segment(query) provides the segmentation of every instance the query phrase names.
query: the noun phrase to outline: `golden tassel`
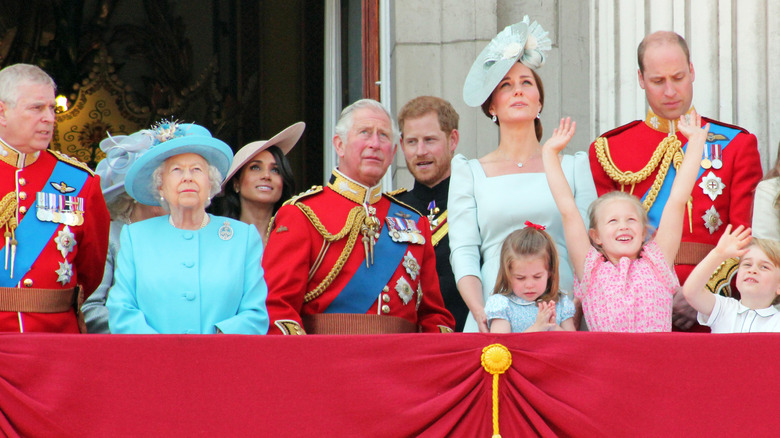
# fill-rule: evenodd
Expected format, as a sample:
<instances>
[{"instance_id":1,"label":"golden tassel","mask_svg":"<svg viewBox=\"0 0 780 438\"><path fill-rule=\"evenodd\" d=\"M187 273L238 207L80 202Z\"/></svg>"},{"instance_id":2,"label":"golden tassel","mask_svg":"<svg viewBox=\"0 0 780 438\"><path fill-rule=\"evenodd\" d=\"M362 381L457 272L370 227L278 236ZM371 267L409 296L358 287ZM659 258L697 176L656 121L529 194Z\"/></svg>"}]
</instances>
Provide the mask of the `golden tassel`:
<instances>
[{"instance_id":1,"label":"golden tassel","mask_svg":"<svg viewBox=\"0 0 780 438\"><path fill-rule=\"evenodd\" d=\"M499 395L498 387L500 374L502 374L511 367L512 359L511 354L507 348L500 344L491 344L483 349L481 359L481 363L484 369L493 376L492 389L492 411L493 433L492 438L501 438L499 431L499 411L498 407Z\"/></svg>"}]
</instances>

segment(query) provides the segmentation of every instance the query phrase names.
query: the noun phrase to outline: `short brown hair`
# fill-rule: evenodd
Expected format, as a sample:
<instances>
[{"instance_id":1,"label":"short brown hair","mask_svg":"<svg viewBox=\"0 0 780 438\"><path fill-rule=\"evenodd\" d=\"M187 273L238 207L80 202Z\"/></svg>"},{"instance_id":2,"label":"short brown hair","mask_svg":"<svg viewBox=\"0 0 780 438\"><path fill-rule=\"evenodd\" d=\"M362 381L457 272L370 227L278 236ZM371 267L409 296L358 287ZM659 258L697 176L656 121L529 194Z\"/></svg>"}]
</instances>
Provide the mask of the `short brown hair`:
<instances>
[{"instance_id":1,"label":"short brown hair","mask_svg":"<svg viewBox=\"0 0 780 438\"><path fill-rule=\"evenodd\" d=\"M544 104L544 87L541 79L534 69L529 67L537 86L539 93L539 99L543 112ZM492 93L488 98L481 106L483 112L487 117L492 119L492 116L490 112L490 107L493 97ZM537 140L541 141L543 130L542 124L540 119L536 117L534 124ZM496 119L495 123L500 126L500 121Z\"/></svg>"},{"instance_id":2,"label":"short brown hair","mask_svg":"<svg viewBox=\"0 0 780 438\"><path fill-rule=\"evenodd\" d=\"M440 128L448 137L454 128L458 130L459 116L452 105L447 101L441 98L433 96L419 96L407 102L400 110L398 116L398 124L402 135L405 122L408 119L413 119L421 117L431 112L435 112L438 117Z\"/></svg>"},{"instance_id":3,"label":"short brown hair","mask_svg":"<svg viewBox=\"0 0 780 438\"><path fill-rule=\"evenodd\" d=\"M493 294L510 295L514 294L509 283L511 262L522 257L539 257L544 260L549 274L545 292L536 300L549 301L558 301L559 283L559 264L557 248L551 236L547 232L528 226L522 229L516 230L509 234L503 243L500 255L500 265Z\"/></svg>"},{"instance_id":4,"label":"short brown hair","mask_svg":"<svg viewBox=\"0 0 780 438\"><path fill-rule=\"evenodd\" d=\"M676 43L680 46L686 58L686 62L690 65L690 55L688 45L684 38L675 32L667 31L657 31L646 36L640 43L637 50L637 55L640 72L644 73L644 55L648 45L651 44L662 44L667 43L671 44Z\"/></svg>"}]
</instances>

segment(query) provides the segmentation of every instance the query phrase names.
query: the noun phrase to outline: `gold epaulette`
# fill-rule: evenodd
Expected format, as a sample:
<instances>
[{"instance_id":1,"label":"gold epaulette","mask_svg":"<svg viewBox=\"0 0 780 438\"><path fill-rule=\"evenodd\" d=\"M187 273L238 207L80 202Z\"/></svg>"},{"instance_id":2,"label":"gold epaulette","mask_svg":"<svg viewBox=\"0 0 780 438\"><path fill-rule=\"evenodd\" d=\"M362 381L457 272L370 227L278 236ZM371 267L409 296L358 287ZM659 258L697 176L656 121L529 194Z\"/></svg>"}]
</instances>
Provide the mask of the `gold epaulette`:
<instances>
[{"instance_id":1,"label":"gold epaulette","mask_svg":"<svg viewBox=\"0 0 780 438\"><path fill-rule=\"evenodd\" d=\"M735 275L739 265L739 258L730 258L721 263L721 264L711 276L706 285L706 289L715 294L719 294L728 297L732 296L731 285L730 285L732 277Z\"/></svg>"},{"instance_id":2,"label":"gold epaulette","mask_svg":"<svg viewBox=\"0 0 780 438\"><path fill-rule=\"evenodd\" d=\"M69 156L59 151L48 149L58 160L64 162L73 166L81 169L87 172L92 176L95 176L95 172L84 163L77 159Z\"/></svg>"},{"instance_id":3,"label":"gold epaulette","mask_svg":"<svg viewBox=\"0 0 780 438\"><path fill-rule=\"evenodd\" d=\"M417 209L399 200L394 196L397 195L398 190L396 190L397 191L383 193L385 194L384 195L388 197L391 201L395 203L403 206L411 210L421 216L424 216ZM406 190L404 189L399 189L403 191L401 193Z\"/></svg>"},{"instance_id":4,"label":"gold epaulette","mask_svg":"<svg viewBox=\"0 0 780 438\"><path fill-rule=\"evenodd\" d=\"M396 196L401 194L407 192L407 189L405 188L401 188L388 192L386 192L387 195L392 196Z\"/></svg>"},{"instance_id":5,"label":"gold epaulette","mask_svg":"<svg viewBox=\"0 0 780 438\"><path fill-rule=\"evenodd\" d=\"M313 195L317 193L322 192L323 186L316 185L311 187L311 188L292 197L283 203L283 205L293 205L299 200L306 197Z\"/></svg>"}]
</instances>

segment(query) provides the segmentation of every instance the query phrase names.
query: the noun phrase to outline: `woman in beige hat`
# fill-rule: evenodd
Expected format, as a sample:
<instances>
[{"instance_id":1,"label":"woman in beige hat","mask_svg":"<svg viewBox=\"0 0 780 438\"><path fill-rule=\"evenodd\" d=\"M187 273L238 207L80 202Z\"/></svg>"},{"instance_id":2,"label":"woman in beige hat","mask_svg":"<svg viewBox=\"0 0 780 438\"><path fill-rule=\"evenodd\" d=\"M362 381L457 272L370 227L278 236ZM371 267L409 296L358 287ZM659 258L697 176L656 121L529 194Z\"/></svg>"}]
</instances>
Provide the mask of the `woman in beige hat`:
<instances>
[{"instance_id":1,"label":"woman in beige hat","mask_svg":"<svg viewBox=\"0 0 780 438\"><path fill-rule=\"evenodd\" d=\"M267 230L273 216L283 203L295 193L293 175L288 161L285 155L291 150L300 138L305 128L305 123L298 122L285 129L270 139L252 142L244 146L236 153L224 184L222 193L215 208L216 213L256 226L265 245L268 239Z\"/></svg>"}]
</instances>

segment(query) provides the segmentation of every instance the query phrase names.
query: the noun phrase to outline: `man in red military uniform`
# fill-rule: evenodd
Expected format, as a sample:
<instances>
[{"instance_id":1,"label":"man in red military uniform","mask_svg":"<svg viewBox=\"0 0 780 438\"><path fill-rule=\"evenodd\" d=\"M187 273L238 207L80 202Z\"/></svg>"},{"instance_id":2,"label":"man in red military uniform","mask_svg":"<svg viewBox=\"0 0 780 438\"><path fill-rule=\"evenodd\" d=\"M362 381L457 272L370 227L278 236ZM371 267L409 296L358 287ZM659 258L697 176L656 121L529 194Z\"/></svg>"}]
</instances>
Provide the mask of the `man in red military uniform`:
<instances>
[{"instance_id":1,"label":"man in red military uniform","mask_svg":"<svg viewBox=\"0 0 780 438\"><path fill-rule=\"evenodd\" d=\"M0 267L4 268L0 276L0 331L79 333L79 325L77 316L79 287L85 297L99 285L103 274L108 242L109 217L97 177L81 162L47 149L54 129L55 87L53 80L37 66L17 64L3 69L0 73L0 224L4 237L0 242Z\"/></svg>"},{"instance_id":2,"label":"man in red military uniform","mask_svg":"<svg viewBox=\"0 0 780 438\"><path fill-rule=\"evenodd\" d=\"M440 291L428 219L381 191L380 182L394 156L396 131L389 112L377 101L362 99L343 110L332 142L339 157L339 167L335 169L326 187L313 189L295 198L280 209L275 218L263 259L263 266L269 290L267 306L271 322L269 333L297 334L324 333L451 332L455 322L444 306Z\"/></svg>"},{"instance_id":3,"label":"man in red military uniform","mask_svg":"<svg viewBox=\"0 0 780 438\"><path fill-rule=\"evenodd\" d=\"M638 48L639 84L645 91L650 109L644 121L635 121L605 133L592 144L590 150L590 163L595 184L599 195L615 190L629 191L642 199L653 225L657 226L667 195L675 174L675 165L688 141L677 129L676 122L681 116L692 112L693 84L695 73L685 40L675 33L661 31L646 36ZM717 243L727 224L750 226L753 192L762 175L756 137L741 128L704 118L703 123L711 123L698 178L686 215L681 246L674 264L679 279L682 284L693 268ZM673 322L677 329L688 329L695 325L696 312L688 306L681 294L676 294Z\"/></svg>"}]
</instances>

